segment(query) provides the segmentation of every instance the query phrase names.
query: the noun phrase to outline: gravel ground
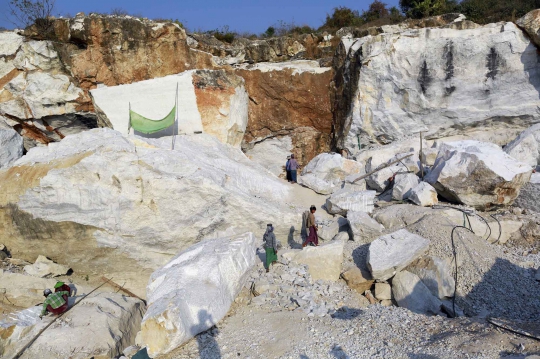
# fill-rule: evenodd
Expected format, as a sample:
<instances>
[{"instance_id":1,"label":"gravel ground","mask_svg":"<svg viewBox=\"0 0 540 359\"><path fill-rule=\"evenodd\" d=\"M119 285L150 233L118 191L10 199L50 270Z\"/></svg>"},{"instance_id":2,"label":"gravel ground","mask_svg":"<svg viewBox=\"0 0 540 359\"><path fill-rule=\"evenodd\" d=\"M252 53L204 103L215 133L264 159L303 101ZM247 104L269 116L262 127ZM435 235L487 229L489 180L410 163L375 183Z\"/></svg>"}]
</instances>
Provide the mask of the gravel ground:
<instances>
[{"instance_id":1,"label":"gravel ground","mask_svg":"<svg viewBox=\"0 0 540 359\"><path fill-rule=\"evenodd\" d=\"M540 344L536 341L502 332L479 319L462 318L458 319L449 319L419 315L402 308L372 305L364 309L344 308L332 316L326 316L322 318L308 317L298 312L272 312L253 306L243 306L237 309L217 327L198 336L167 358L202 358L206 359L221 358L378 358L390 359L413 358L419 359L452 358L524 358L528 355L540 353Z\"/></svg>"},{"instance_id":2,"label":"gravel ground","mask_svg":"<svg viewBox=\"0 0 540 359\"><path fill-rule=\"evenodd\" d=\"M537 245L513 240L504 245L493 244L465 230L460 230L455 236L458 265L458 305L464 308L467 317L452 319L439 316L429 316L413 313L404 308L369 305L366 298L351 290L341 281L334 283L311 280L305 268L291 264L276 265L267 276L260 263L252 272L250 281L268 282L271 288L251 302L247 288L237 301L226 319L213 329L201 334L164 359L183 358L386 358L410 358L425 359L448 358L521 358L540 353L540 342L497 329L485 320L489 316L511 320L518 319L534 322L540 321L540 283L534 280L535 270L540 264ZM427 254L444 258L453 258L450 234L459 217L449 215L448 210L435 210L408 205L395 205L377 209L373 215L387 225L386 234L403 227L430 240L430 247ZM354 266L366 267L365 260L369 244L349 241L345 244L344 269ZM520 216L519 220L536 219L534 215ZM299 304L291 301L292 297L306 299ZM512 243L523 243L530 246L513 246Z\"/></svg>"}]
</instances>

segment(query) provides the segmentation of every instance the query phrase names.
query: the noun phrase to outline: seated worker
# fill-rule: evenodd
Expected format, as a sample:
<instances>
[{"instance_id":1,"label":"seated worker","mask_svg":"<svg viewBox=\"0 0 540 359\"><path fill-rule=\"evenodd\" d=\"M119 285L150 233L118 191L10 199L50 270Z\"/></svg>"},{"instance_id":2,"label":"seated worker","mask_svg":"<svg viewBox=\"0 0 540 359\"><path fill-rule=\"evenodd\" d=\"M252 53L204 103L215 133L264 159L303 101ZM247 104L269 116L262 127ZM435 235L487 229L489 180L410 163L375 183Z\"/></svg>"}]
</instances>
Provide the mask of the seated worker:
<instances>
[{"instance_id":1,"label":"seated worker","mask_svg":"<svg viewBox=\"0 0 540 359\"><path fill-rule=\"evenodd\" d=\"M61 291L53 293L50 289L45 289L43 294L46 298L44 302L42 311L40 315L40 320L48 312L57 315L64 313L68 308L68 300L69 292L65 291Z\"/></svg>"},{"instance_id":2,"label":"seated worker","mask_svg":"<svg viewBox=\"0 0 540 359\"><path fill-rule=\"evenodd\" d=\"M71 287L63 282L59 281L54 285L55 292L66 291L69 293L68 296L71 296Z\"/></svg>"}]
</instances>

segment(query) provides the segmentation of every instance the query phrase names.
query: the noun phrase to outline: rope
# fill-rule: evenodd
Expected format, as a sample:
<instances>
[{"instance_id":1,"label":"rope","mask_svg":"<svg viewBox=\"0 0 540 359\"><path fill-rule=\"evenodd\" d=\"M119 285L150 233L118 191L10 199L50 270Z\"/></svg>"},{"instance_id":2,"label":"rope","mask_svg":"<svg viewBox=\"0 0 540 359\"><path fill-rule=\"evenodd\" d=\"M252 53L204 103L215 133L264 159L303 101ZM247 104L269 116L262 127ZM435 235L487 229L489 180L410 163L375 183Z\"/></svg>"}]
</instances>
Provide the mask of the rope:
<instances>
[{"instance_id":1,"label":"rope","mask_svg":"<svg viewBox=\"0 0 540 359\"><path fill-rule=\"evenodd\" d=\"M39 332L38 333L33 339L22 348L12 359L19 359L28 348L37 340L40 335L61 317L68 312L87 297L98 289L107 283L108 283L108 281L103 283L97 287L87 294L82 297L79 301L75 302L73 306L69 308L63 313L62 313L56 317Z\"/></svg>"}]
</instances>

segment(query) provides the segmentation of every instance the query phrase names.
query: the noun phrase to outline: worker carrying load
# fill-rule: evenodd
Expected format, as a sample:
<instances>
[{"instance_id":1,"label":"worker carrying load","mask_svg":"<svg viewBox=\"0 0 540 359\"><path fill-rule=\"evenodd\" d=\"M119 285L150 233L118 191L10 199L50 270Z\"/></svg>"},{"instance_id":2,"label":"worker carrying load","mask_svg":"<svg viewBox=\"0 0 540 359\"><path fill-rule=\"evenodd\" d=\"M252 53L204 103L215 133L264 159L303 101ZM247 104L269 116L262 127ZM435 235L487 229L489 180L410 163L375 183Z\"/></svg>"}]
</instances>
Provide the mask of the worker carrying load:
<instances>
[{"instance_id":1,"label":"worker carrying load","mask_svg":"<svg viewBox=\"0 0 540 359\"><path fill-rule=\"evenodd\" d=\"M71 292L65 291L59 291L54 293L49 289L45 289L43 293L46 298L43 304L43 308L40 315L40 319L49 312L53 314L58 315L63 313L67 311L68 307L68 298Z\"/></svg>"}]
</instances>

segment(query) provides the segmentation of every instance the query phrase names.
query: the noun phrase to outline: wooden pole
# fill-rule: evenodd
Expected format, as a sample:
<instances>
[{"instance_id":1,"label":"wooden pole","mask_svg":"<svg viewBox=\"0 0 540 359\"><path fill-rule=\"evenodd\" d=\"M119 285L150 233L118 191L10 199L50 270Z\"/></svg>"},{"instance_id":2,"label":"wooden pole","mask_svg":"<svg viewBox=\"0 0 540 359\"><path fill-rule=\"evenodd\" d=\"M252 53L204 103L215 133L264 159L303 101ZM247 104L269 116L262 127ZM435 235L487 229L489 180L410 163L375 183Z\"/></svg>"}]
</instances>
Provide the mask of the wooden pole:
<instances>
[{"instance_id":1,"label":"wooden pole","mask_svg":"<svg viewBox=\"0 0 540 359\"><path fill-rule=\"evenodd\" d=\"M423 135L421 130L420 133L420 164L421 174L422 182L424 179L424 175L423 158Z\"/></svg>"},{"instance_id":2,"label":"wooden pole","mask_svg":"<svg viewBox=\"0 0 540 359\"><path fill-rule=\"evenodd\" d=\"M373 174L378 172L381 171L381 170L391 166L394 164L399 162L406 158L410 157L415 153L411 153L411 154L405 156L392 162L385 165L384 166L370 172L354 180L352 183L355 183L360 180L370 176Z\"/></svg>"},{"instance_id":3,"label":"wooden pole","mask_svg":"<svg viewBox=\"0 0 540 359\"><path fill-rule=\"evenodd\" d=\"M125 293L130 296L138 299L142 301L146 306L146 301L123 287L112 281L112 280L105 277L100 278L107 283L108 283L113 287Z\"/></svg>"},{"instance_id":4,"label":"wooden pole","mask_svg":"<svg viewBox=\"0 0 540 359\"><path fill-rule=\"evenodd\" d=\"M40 330L36 336L17 353L12 359L19 359L30 346L37 340L40 335L61 317L68 312L87 297L101 287L107 283L108 282L105 282L100 285L87 294L85 295L71 307L63 313L62 313L56 317L48 324L41 330Z\"/></svg>"}]
</instances>

